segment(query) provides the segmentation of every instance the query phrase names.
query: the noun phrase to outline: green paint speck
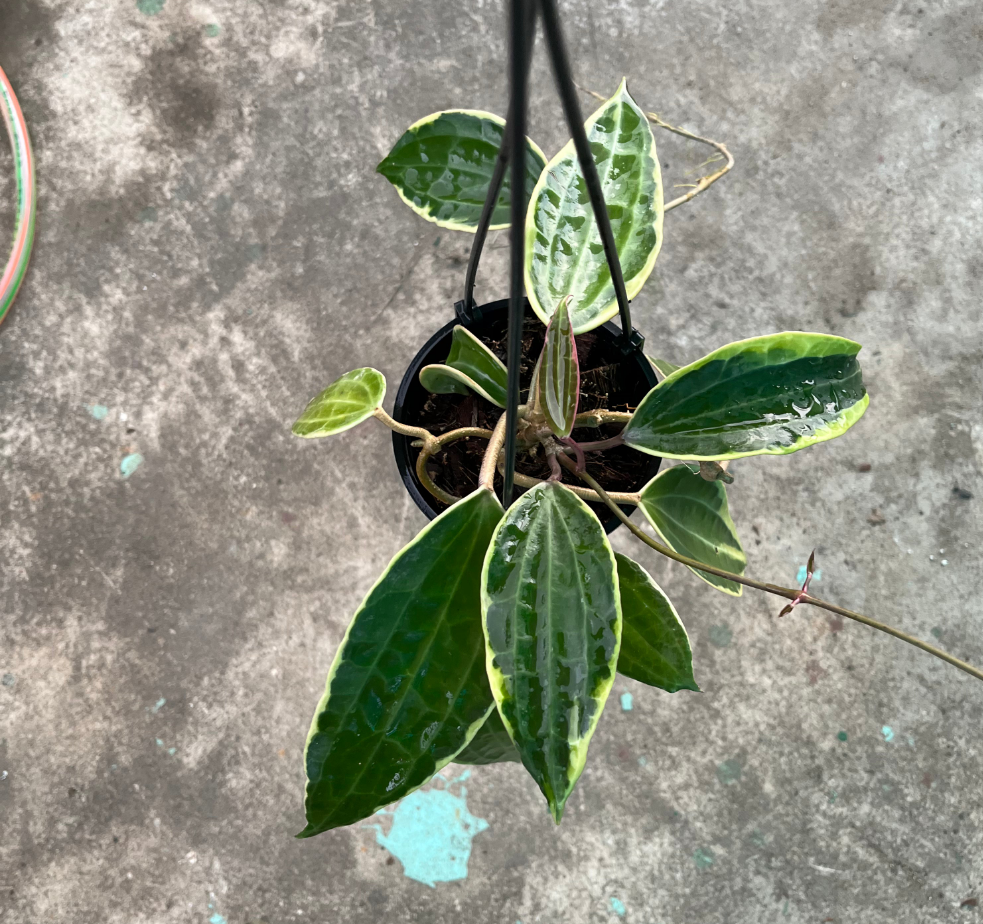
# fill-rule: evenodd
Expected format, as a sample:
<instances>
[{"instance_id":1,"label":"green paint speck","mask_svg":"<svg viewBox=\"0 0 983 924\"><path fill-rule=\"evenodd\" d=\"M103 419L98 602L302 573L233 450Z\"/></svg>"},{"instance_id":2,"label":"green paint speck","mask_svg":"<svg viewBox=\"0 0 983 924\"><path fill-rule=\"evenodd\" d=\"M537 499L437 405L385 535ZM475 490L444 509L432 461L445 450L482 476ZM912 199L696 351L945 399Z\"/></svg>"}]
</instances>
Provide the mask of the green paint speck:
<instances>
[{"instance_id":1,"label":"green paint speck","mask_svg":"<svg viewBox=\"0 0 983 924\"><path fill-rule=\"evenodd\" d=\"M931 629L931 635L937 639L941 639L942 635L943 635L943 631L941 627L937 626Z\"/></svg>"},{"instance_id":2,"label":"green paint speck","mask_svg":"<svg viewBox=\"0 0 983 924\"><path fill-rule=\"evenodd\" d=\"M137 453L132 453L127 455L121 460L120 469L123 478L129 478L138 468L144 460L141 454Z\"/></svg>"},{"instance_id":3,"label":"green paint speck","mask_svg":"<svg viewBox=\"0 0 983 924\"><path fill-rule=\"evenodd\" d=\"M214 24L207 24L204 28L205 35L210 38L215 38L219 35L221 30L219 25L212 23Z\"/></svg>"},{"instance_id":4,"label":"green paint speck","mask_svg":"<svg viewBox=\"0 0 983 924\"><path fill-rule=\"evenodd\" d=\"M612 897L609 899L611 910L620 917L624 917L626 913L626 906L618 898Z\"/></svg>"},{"instance_id":5,"label":"green paint speck","mask_svg":"<svg viewBox=\"0 0 983 924\"><path fill-rule=\"evenodd\" d=\"M828 797L829 803L832 804L836 802L837 796L837 792L831 790Z\"/></svg>"},{"instance_id":6,"label":"green paint speck","mask_svg":"<svg viewBox=\"0 0 983 924\"><path fill-rule=\"evenodd\" d=\"M732 640L732 632L727 625L721 624L711 626L709 632L709 640L715 647L724 648L728 646Z\"/></svg>"},{"instance_id":7,"label":"green paint speck","mask_svg":"<svg viewBox=\"0 0 983 924\"><path fill-rule=\"evenodd\" d=\"M85 407L93 418L98 421L104 421L108 415L109 411L108 407L100 404L96 404L94 405L86 405Z\"/></svg>"},{"instance_id":8,"label":"green paint speck","mask_svg":"<svg viewBox=\"0 0 983 924\"><path fill-rule=\"evenodd\" d=\"M633 695L629 692L625 692L621 694L620 701L621 707L624 712L632 711L633 707Z\"/></svg>"},{"instance_id":9,"label":"green paint speck","mask_svg":"<svg viewBox=\"0 0 983 924\"><path fill-rule=\"evenodd\" d=\"M142 13L149 16L157 15L163 10L166 0L136 0L137 9Z\"/></svg>"},{"instance_id":10,"label":"green paint speck","mask_svg":"<svg viewBox=\"0 0 983 924\"><path fill-rule=\"evenodd\" d=\"M718 779L722 784L729 785L737 783L740 779L742 774L742 768L740 763L735 759L730 759L725 761L718 766L716 771Z\"/></svg>"},{"instance_id":11,"label":"green paint speck","mask_svg":"<svg viewBox=\"0 0 983 924\"><path fill-rule=\"evenodd\" d=\"M767 846L767 841L761 830L756 829L751 832L750 839L751 841L756 847L763 848Z\"/></svg>"},{"instance_id":12,"label":"green paint speck","mask_svg":"<svg viewBox=\"0 0 983 924\"><path fill-rule=\"evenodd\" d=\"M713 865L715 858L713 852L708 848L700 848L693 852L693 860L698 869L706 869Z\"/></svg>"},{"instance_id":13,"label":"green paint speck","mask_svg":"<svg viewBox=\"0 0 983 924\"><path fill-rule=\"evenodd\" d=\"M842 742L846 742L848 739L848 733L845 731L841 731L837 733L837 739Z\"/></svg>"},{"instance_id":14,"label":"green paint speck","mask_svg":"<svg viewBox=\"0 0 983 924\"><path fill-rule=\"evenodd\" d=\"M894 738L894 733L893 729L889 726L886 725L882 727L881 731L885 741L890 743Z\"/></svg>"},{"instance_id":15,"label":"green paint speck","mask_svg":"<svg viewBox=\"0 0 983 924\"><path fill-rule=\"evenodd\" d=\"M5 673L0 680L3 686L10 687L14 686L16 680L15 676L11 673Z\"/></svg>"}]
</instances>

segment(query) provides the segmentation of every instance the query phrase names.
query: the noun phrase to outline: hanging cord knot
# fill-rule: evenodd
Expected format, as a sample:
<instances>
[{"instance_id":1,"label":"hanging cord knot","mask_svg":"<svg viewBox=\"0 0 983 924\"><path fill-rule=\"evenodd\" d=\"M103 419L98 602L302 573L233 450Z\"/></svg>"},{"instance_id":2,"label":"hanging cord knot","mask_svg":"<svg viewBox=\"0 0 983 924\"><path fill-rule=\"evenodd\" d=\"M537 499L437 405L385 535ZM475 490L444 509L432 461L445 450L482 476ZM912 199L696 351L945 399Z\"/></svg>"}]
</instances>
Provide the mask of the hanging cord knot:
<instances>
[{"instance_id":1,"label":"hanging cord knot","mask_svg":"<svg viewBox=\"0 0 983 924\"><path fill-rule=\"evenodd\" d=\"M807 574L805 580L799 593L789 604L785 606L779 614L779 618L791 613L795 606L804 601L808 595L808 590L810 582L813 576L815 561L815 550L813 550L809 558L807 565Z\"/></svg>"}]
</instances>

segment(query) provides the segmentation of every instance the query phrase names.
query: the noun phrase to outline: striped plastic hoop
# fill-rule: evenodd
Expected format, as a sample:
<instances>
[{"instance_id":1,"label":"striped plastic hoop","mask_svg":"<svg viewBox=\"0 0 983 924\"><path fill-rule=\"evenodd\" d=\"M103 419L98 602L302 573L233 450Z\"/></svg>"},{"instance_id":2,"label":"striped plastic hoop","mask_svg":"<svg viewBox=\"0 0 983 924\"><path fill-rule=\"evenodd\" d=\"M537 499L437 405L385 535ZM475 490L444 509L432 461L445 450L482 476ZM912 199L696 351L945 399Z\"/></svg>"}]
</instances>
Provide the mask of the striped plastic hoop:
<instances>
[{"instance_id":1,"label":"striped plastic hoop","mask_svg":"<svg viewBox=\"0 0 983 924\"><path fill-rule=\"evenodd\" d=\"M16 96L4 71L0 67L0 110L10 138L14 161L17 205L12 252L0 276L0 323L5 318L25 276L32 249L35 229L36 203L36 188L33 153L24 117Z\"/></svg>"}]
</instances>

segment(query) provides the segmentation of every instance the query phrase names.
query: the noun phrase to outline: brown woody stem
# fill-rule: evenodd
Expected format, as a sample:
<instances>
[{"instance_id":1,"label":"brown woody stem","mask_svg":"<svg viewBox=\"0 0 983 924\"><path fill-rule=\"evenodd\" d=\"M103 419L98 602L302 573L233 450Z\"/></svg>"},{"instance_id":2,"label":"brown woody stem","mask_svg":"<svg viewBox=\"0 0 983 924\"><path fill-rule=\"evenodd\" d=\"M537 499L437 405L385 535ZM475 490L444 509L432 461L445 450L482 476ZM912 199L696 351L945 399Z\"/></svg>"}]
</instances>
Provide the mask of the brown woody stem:
<instances>
[{"instance_id":1,"label":"brown woody stem","mask_svg":"<svg viewBox=\"0 0 983 924\"><path fill-rule=\"evenodd\" d=\"M821 608L871 627L912 645L946 662L979 680L983 680L983 671L913 636L859 613L841 607L810 595L802 595L801 590L783 587L754 580L707 565L679 554L648 536L625 515L611 496L587 472L577 472L575 464L564 456L558 456L559 462L588 484L601 499L629 529L640 540L662 554L689 567L727 579L761 591Z\"/></svg>"}]
</instances>

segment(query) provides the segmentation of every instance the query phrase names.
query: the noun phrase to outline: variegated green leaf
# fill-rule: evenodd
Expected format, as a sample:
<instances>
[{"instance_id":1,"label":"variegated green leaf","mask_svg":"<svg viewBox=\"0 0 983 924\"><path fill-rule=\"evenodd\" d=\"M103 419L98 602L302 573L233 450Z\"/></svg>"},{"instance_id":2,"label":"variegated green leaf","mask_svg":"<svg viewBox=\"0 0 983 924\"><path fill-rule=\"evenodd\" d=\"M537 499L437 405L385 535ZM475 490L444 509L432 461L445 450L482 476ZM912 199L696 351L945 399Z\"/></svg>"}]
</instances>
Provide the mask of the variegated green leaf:
<instances>
[{"instance_id":1,"label":"variegated green leaf","mask_svg":"<svg viewBox=\"0 0 983 924\"><path fill-rule=\"evenodd\" d=\"M403 201L424 218L445 228L474 232L477 227L503 137L504 120L490 113L473 110L445 110L426 117L412 124L376 169L393 184ZM530 194L545 164L545 156L535 143L527 139L526 162L526 194ZM511 173L507 170L500 195L492 216L491 229L508 228Z\"/></svg>"},{"instance_id":2,"label":"variegated green leaf","mask_svg":"<svg viewBox=\"0 0 983 924\"><path fill-rule=\"evenodd\" d=\"M462 373L475 383L481 394L500 407L505 407L507 395L507 369L497 356L465 327L459 325L454 328L452 335L452 341L446 364Z\"/></svg>"},{"instance_id":3,"label":"variegated green leaf","mask_svg":"<svg viewBox=\"0 0 983 924\"><path fill-rule=\"evenodd\" d=\"M311 400L304 412L293 426L292 431L295 435L306 438L321 437L336 434L351 428L371 416L381 406L386 390L386 382L383 374L372 368L361 368L345 374L330 385L320 394Z\"/></svg>"},{"instance_id":4,"label":"variegated green leaf","mask_svg":"<svg viewBox=\"0 0 983 924\"><path fill-rule=\"evenodd\" d=\"M484 765L503 762L520 762L519 755L502 721L497 709L493 709L468 745L454 759L455 763L474 765Z\"/></svg>"},{"instance_id":5,"label":"variegated green leaf","mask_svg":"<svg viewBox=\"0 0 983 924\"><path fill-rule=\"evenodd\" d=\"M547 327L539 374L537 378L540 406L553 433L562 438L568 437L572 431L578 408L580 379L577 349L569 310L570 296L560 302Z\"/></svg>"},{"instance_id":6,"label":"variegated green leaf","mask_svg":"<svg viewBox=\"0 0 983 924\"><path fill-rule=\"evenodd\" d=\"M620 553L615 553L617 563L623 619L622 640L617 669L621 674L672 693L682 690L700 691L693 673L691 646L688 635L675 609L662 590L642 566Z\"/></svg>"},{"instance_id":7,"label":"variegated green leaf","mask_svg":"<svg viewBox=\"0 0 983 924\"><path fill-rule=\"evenodd\" d=\"M479 588L483 558L494 529L504 512L492 492L482 487L443 512L395 557L355 614L332 665L323 696L316 709L305 749L307 826L299 836L306 837L358 821L419 787L467 745L494 706L485 671Z\"/></svg>"},{"instance_id":8,"label":"variegated green leaf","mask_svg":"<svg viewBox=\"0 0 983 924\"><path fill-rule=\"evenodd\" d=\"M686 464L664 469L640 491L640 506L644 514L663 540L677 553L734 574L743 575L746 565L746 557L729 512L725 486L722 481L707 481ZM718 589L735 596L741 596L742 584L692 568L697 576Z\"/></svg>"},{"instance_id":9,"label":"variegated green leaf","mask_svg":"<svg viewBox=\"0 0 983 924\"><path fill-rule=\"evenodd\" d=\"M661 378L663 379L674 372L680 367L661 359L649 357L649 360Z\"/></svg>"},{"instance_id":10,"label":"variegated green leaf","mask_svg":"<svg viewBox=\"0 0 983 924\"><path fill-rule=\"evenodd\" d=\"M419 374L419 381L426 390L434 394L466 394L473 392L490 401L500 407L505 407L504 401L493 400L491 394L482 388L472 379L464 373L452 367L442 364L434 364L423 367Z\"/></svg>"},{"instance_id":11,"label":"variegated green leaf","mask_svg":"<svg viewBox=\"0 0 983 924\"><path fill-rule=\"evenodd\" d=\"M575 297L571 309L574 331L579 334L601 325L618 313L616 297L600 236L572 140L547 165L533 191L527 214L525 234L525 288L531 305L545 324L558 301L570 293ZM663 188L654 138L647 118L629 94L624 81L615 95L590 116L585 126L602 187L629 299L639 292L654 266L663 238Z\"/></svg>"},{"instance_id":12,"label":"variegated green leaf","mask_svg":"<svg viewBox=\"0 0 983 924\"><path fill-rule=\"evenodd\" d=\"M869 402L857 356L861 345L845 338L815 333L785 332L731 343L670 374L644 397L624 432L626 444L651 454L680 459L719 460L762 454L786 454L841 435L862 416Z\"/></svg>"},{"instance_id":13,"label":"variegated green leaf","mask_svg":"<svg viewBox=\"0 0 983 924\"><path fill-rule=\"evenodd\" d=\"M540 483L514 502L494 533L483 567L482 606L487 647L487 671L498 709L525 766L545 794L554 819L559 823L565 804L584 766L588 745L612 685L620 643L622 620L614 555L599 520L583 501L559 483Z\"/></svg>"}]
</instances>

